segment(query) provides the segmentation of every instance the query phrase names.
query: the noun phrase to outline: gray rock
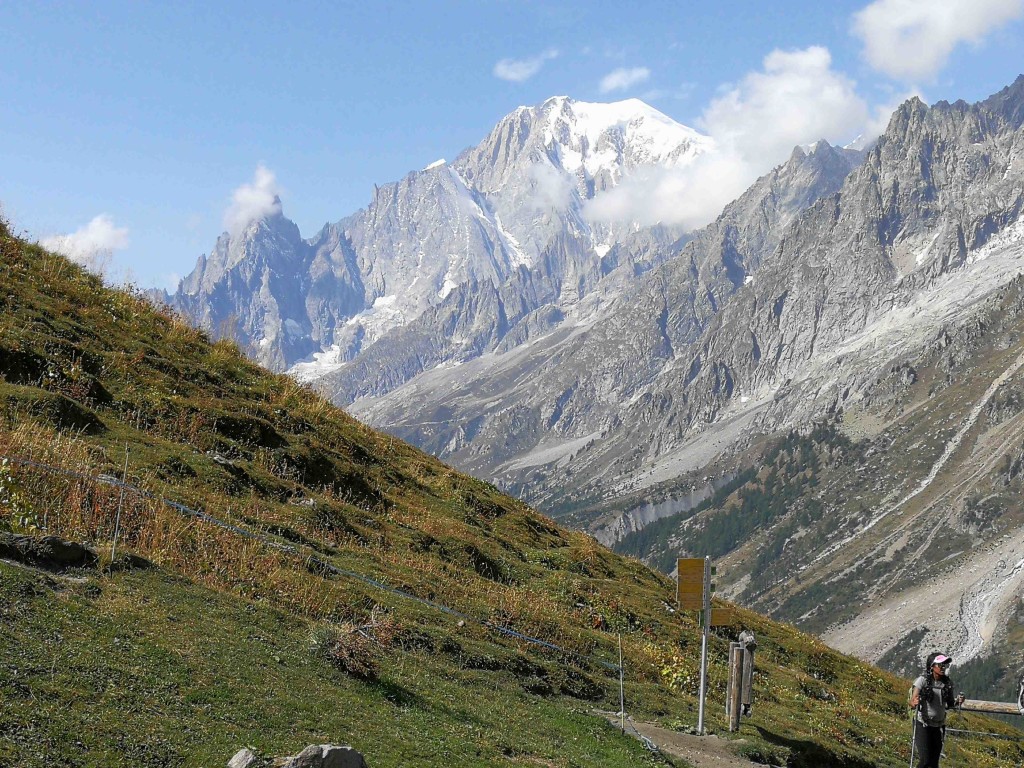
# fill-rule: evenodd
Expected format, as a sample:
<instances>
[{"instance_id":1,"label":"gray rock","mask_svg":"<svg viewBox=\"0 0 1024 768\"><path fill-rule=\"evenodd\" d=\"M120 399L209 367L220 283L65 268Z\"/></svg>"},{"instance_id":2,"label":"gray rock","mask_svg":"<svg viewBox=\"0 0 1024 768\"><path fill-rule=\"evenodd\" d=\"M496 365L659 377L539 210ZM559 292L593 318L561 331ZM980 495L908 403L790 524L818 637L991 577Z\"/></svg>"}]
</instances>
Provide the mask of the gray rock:
<instances>
[{"instance_id":1,"label":"gray rock","mask_svg":"<svg viewBox=\"0 0 1024 768\"><path fill-rule=\"evenodd\" d=\"M361 753L349 746L325 745L309 745L297 755L286 757L269 759L263 758L247 748L242 749L232 757L228 764L228 768L263 768L271 765L277 768L367 768Z\"/></svg>"},{"instance_id":2,"label":"gray rock","mask_svg":"<svg viewBox=\"0 0 1024 768\"><path fill-rule=\"evenodd\" d=\"M283 764L282 768L366 768L366 764L361 754L350 746L321 745L310 745L297 755L290 758Z\"/></svg>"},{"instance_id":3,"label":"gray rock","mask_svg":"<svg viewBox=\"0 0 1024 768\"><path fill-rule=\"evenodd\" d=\"M232 757L227 764L227 768L262 768L266 763L248 748L243 748Z\"/></svg>"}]
</instances>

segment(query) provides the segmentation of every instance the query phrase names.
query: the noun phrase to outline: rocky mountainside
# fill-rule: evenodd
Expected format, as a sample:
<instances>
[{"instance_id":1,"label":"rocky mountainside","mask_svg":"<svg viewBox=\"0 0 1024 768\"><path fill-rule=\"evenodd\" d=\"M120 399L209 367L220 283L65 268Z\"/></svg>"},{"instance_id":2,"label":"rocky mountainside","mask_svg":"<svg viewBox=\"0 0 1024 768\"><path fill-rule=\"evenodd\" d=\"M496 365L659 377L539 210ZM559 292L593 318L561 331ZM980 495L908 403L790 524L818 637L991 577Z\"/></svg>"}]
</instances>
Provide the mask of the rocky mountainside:
<instances>
[{"instance_id":1,"label":"rocky mountainside","mask_svg":"<svg viewBox=\"0 0 1024 768\"><path fill-rule=\"evenodd\" d=\"M675 256L631 282L593 313L574 309L553 334L503 355L489 355L454 369L438 369L383 398L358 400L351 410L525 496L665 568L681 552L726 557L730 595L822 633L844 649L879 660L910 644L944 646L964 660L982 660L1013 628L1024 579L1017 483L1020 359L1019 276L1024 269L1020 212L1024 194L1024 78L1014 84L979 104L907 102L896 111L885 133L841 184L799 197L789 211L772 210L765 202L783 200L767 176ZM824 146L776 171L783 180L800 163L836 155ZM805 446L815 422L827 429ZM661 518L667 523L644 534L644 527ZM933 573L920 564L947 561Z\"/></svg>"},{"instance_id":2,"label":"rocky mountainside","mask_svg":"<svg viewBox=\"0 0 1024 768\"><path fill-rule=\"evenodd\" d=\"M709 139L635 100L609 104L589 104L558 96L532 108L522 107L504 118L481 144L462 153L454 163L439 161L397 182L378 187L369 206L304 240L282 213L258 220L237 236L222 235L210 256L202 258L174 295L161 298L216 335L232 335L254 359L275 370L289 369L310 380L355 358L358 368L380 371L379 393L443 361L467 359L494 348L508 336L510 345L545 328L617 269L641 273L659 260L684 233L655 226L637 235L635 222L605 223L585 214L587 201L646 168L680 168L714 147ZM379 340L395 348L394 336L426 313L432 318L432 338L421 340L414 353L378 351L365 363L359 356Z\"/></svg>"},{"instance_id":3,"label":"rocky mountainside","mask_svg":"<svg viewBox=\"0 0 1024 768\"><path fill-rule=\"evenodd\" d=\"M731 297L754 279L753 274L778 243L787 224L816 200L837 190L860 157L859 153L837 149L821 141L809 151L797 148L788 162L763 177L673 257L642 275L618 275L547 326L547 333L516 348L507 347L458 366L440 366L381 397L359 399L349 407L355 413L482 476L487 476L554 513L614 495L635 479L644 461L664 453L665 435L655 433L627 446L614 435L627 436L632 424L651 421L646 412L664 380ZM367 394L374 371L351 364L321 379L320 385L338 402ZM414 332L427 333L438 324L434 318L423 318L402 334L406 349L416 349Z\"/></svg>"}]
</instances>

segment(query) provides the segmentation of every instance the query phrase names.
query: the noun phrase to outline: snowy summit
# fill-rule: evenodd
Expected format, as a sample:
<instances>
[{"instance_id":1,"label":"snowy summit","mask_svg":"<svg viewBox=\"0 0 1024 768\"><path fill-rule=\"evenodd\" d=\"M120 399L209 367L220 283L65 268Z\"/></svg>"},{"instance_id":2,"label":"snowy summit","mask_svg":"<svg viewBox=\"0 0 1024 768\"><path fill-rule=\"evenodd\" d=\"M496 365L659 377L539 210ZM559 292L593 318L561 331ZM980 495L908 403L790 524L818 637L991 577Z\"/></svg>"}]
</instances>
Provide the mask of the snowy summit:
<instances>
[{"instance_id":1,"label":"snowy summit","mask_svg":"<svg viewBox=\"0 0 1024 768\"><path fill-rule=\"evenodd\" d=\"M561 166L571 173L583 168L592 178L605 170L617 178L626 169L645 165L678 166L686 165L698 155L714 150L714 141L693 129L679 123L638 99L631 99L610 103L579 102L564 96L548 99L537 110L547 118L544 127L544 144L559 147Z\"/></svg>"}]
</instances>

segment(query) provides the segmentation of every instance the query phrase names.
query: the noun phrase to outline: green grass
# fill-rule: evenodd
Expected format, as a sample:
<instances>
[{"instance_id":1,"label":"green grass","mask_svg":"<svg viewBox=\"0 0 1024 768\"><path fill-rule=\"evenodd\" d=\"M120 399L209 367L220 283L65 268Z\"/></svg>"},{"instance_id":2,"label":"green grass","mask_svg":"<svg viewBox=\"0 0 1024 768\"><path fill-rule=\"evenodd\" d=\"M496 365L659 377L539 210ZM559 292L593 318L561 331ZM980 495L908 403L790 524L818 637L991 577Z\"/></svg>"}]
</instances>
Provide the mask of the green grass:
<instances>
[{"instance_id":1,"label":"green grass","mask_svg":"<svg viewBox=\"0 0 1024 768\"><path fill-rule=\"evenodd\" d=\"M527 694L507 672L471 670L428 650L387 650L378 682L354 680L311 653L308 624L287 614L213 593L158 571L133 571L105 579L92 574L77 584L0 564L0 603L4 604L0 643L5 650L0 685L5 704L1 721L0 761L27 767L53 765L220 766L244 744L267 754L290 754L310 743L344 742L364 752L371 766L448 765L483 766L503 762L511 755L557 761L558 765L655 765L636 741L619 734L581 704Z\"/></svg>"},{"instance_id":2,"label":"green grass","mask_svg":"<svg viewBox=\"0 0 1024 768\"><path fill-rule=\"evenodd\" d=\"M77 475L59 475L13 463L0 470L1 527L52 533L94 545L107 565L118 510L121 518L119 547L153 562L153 570L80 573L73 581L0 563L0 765L220 766L243 745L271 754L293 754L312 742L347 742L368 754L370 765L663 765L593 712L618 710L617 676L597 661L617 662L620 634L626 663L626 705L633 718L683 726L696 724L696 674L700 646L695 617L672 612L672 581L576 532L568 531L485 483L466 477L413 448L367 428L286 377L269 374L244 359L233 345L211 340L130 293L113 291L77 267L11 235L0 225L0 454L50 464ZM791 766L899 766L908 759L904 681L834 652L813 638L739 608L738 617L760 640L755 712L740 731L749 749L789 754ZM392 624L387 638L378 637L375 681L350 676L315 653L310 640L323 629L369 624L383 614ZM727 648L736 626L716 629L710 648L708 726L722 732ZM157 500L163 496L296 548L289 554L183 515ZM353 572L461 612L467 621L349 577L326 575L308 563L311 553L346 572ZM969 756L977 768L993 768L1021 755L1000 742L979 742ZM95 477L122 474L127 452L127 481L153 495L125 494ZM495 632L490 625L511 628L562 648L556 652Z\"/></svg>"}]
</instances>

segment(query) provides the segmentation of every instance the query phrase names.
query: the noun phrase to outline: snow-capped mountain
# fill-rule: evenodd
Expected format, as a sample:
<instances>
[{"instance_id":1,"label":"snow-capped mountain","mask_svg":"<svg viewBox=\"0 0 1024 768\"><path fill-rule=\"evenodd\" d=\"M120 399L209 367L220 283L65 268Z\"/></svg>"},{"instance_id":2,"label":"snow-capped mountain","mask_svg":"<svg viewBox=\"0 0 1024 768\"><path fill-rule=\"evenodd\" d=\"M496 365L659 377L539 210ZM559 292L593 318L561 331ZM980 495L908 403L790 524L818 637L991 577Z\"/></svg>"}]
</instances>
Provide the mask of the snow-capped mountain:
<instances>
[{"instance_id":1,"label":"snow-capped mountain","mask_svg":"<svg viewBox=\"0 0 1024 768\"><path fill-rule=\"evenodd\" d=\"M343 367L324 382L356 414L507 488L611 542L675 513L680 522L636 553L668 560L718 531L746 531L723 545L729 572L722 585L740 601L822 632L839 647L875 660L922 643L950 648L965 659L987 654L1013 621L1023 587L1024 398L1024 255L1020 215L1024 205L1024 86L1023 79L979 104L906 102L862 160L822 143L795 151L790 161L766 176L674 254L628 280L609 279L528 342L469 359L459 367L435 366L396 388L384 359L397 360L398 344L367 366ZM689 512L740 477L746 484L703 516ZM402 338L415 350L427 329L413 323ZM931 594L960 607L939 616ZM916 566L940 561L947 564L939 577Z\"/></svg>"},{"instance_id":2,"label":"snow-capped mountain","mask_svg":"<svg viewBox=\"0 0 1024 768\"><path fill-rule=\"evenodd\" d=\"M1020 219L1024 196L1024 83L1024 79L977 105L904 103L876 144L861 153L820 142L798 149L697 233L595 217L594 204L649 169L690 163L715 150L708 140L635 102L589 106L560 97L510 114L475 148L378 189L370 206L304 240L282 216L255 222L238 243L223 238L176 295L175 303L216 333L228 323L253 356L279 369L293 367L359 416L616 544L681 517L667 532L633 551L653 561L720 532L744 531L720 546L729 571L722 586L744 602L824 633L843 649L876 659L919 636L926 608L906 610L906 599L940 593L913 562L947 562L964 612L930 626L925 639L969 657L989 648L1023 587L1024 393L1024 256ZM857 629L862 618L877 630L872 640Z\"/></svg>"},{"instance_id":3,"label":"snow-capped mountain","mask_svg":"<svg viewBox=\"0 0 1024 768\"><path fill-rule=\"evenodd\" d=\"M450 163L439 161L394 183L378 187L369 206L302 241L291 223L279 215L253 224L235 241L225 234L168 301L215 333L232 333L255 359L277 370L290 368L301 378L314 379L352 359L391 332L405 327L424 314L454 303L467 310L458 292L494 291L514 298L479 308L480 317L459 317L470 336L446 336L424 363L464 358L493 347L540 306L566 307L577 302L618 266L644 271L663 253L649 247L652 238L665 245L681 238L682 231L657 228L638 237L636 248L611 248L638 230L636 221L599 221L586 213L587 202L647 167L678 167L713 149L712 141L636 100L594 105L558 96L534 107L522 107L501 120L485 140ZM484 336L471 330L486 327Z\"/></svg>"}]
</instances>

